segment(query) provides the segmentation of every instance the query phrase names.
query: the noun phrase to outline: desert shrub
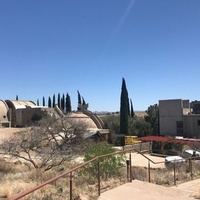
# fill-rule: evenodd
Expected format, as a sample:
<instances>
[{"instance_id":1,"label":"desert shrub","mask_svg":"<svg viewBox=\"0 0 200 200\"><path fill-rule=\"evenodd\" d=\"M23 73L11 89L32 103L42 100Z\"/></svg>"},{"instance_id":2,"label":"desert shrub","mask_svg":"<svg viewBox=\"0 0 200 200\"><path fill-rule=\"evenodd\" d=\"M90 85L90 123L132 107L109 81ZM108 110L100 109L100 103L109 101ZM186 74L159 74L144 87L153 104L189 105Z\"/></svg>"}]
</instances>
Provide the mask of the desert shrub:
<instances>
[{"instance_id":1,"label":"desert shrub","mask_svg":"<svg viewBox=\"0 0 200 200\"><path fill-rule=\"evenodd\" d=\"M6 160L2 159L0 159L0 173L6 174L7 173L14 173L15 171L15 167L14 163L8 162Z\"/></svg>"},{"instance_id":2,"label":"desert shrub","mask_svg":"<svg viewBox=\"0 0 200 200\"><path fill-rule=\"evenodd\" d=\"M106 179L110 177L114 177L119 176L122 172L123 171L122 169L124 165L125 160L125 156L123 155L110 155L112 156L102 157L104 158L99 158L101 174L101 177ZM97 156L99 156L112 153L115 151L112 147L113 146L105 142L100 142L102 143L98 143L92 144L87 148L85 152L84 161L87 161ZM90 164L82 171L83 173L88 175L91 176L97 175L98 169L98 160L95 160Z\"/></svg>"},{"instance_id":3,"label":"desert shrub","mask_svg":"<svg viewBox=\"0 0 200 200\"><path fill-rule=\"evenodd\" d=\"M87 124L76 120L65 117L61 119L57 119L53 116L40 120L39 126L33 126L24 130L19 133L8 139L3 141L0 145L0 149L1 153L5 155L9 155L15 158L28 162L33 167L37 169L42 169L45 171L47 171L66 162L71 160L73 156L79 155L84 149L86 145L87 140L82 137L87 128Z\"/></svg>"},{"instance_id":4,"label":"desert shrub","mask_svg":"<svg viewBox=\"0 0 200 200\"><path fill-rule=\"evenodd\" d=\"M132 167L132 179L135 179L143 181L147 181L148 178L147 169L146 169L143 167Z\"/></svg>"}]
</instances>

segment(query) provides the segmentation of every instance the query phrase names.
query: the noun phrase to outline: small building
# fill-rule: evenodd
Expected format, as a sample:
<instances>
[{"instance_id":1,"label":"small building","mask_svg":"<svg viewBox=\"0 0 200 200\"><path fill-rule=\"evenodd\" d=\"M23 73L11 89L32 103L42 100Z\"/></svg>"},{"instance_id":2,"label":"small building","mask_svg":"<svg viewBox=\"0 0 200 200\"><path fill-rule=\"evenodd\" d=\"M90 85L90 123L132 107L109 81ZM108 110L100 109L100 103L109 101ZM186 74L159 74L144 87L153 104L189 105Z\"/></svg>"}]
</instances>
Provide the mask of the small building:
<instances>
[{"instance_id":1,"label":"small building","mask_svg":"<svg viewBox=\"0 0 200 200\"><path fill-rule=\"evenodd\" d=\"M192 106L191 108L191 104L194 108L194 104L189 101L190 100L175 99L171 99L169 100L160 100L159 103L159 120L160 134L162 135L179 136L196 138L200 138L200 113L199 115L196 109L194 113ZM198 107L196 103L196 107Z\"/></svg>"},{"instance_id":2,"label":"small building","mask_svg":"<svg viewBox=\"0 0 200 200\"><path fill-rule=\"evenodd\" d=\"M55 112L53 108L43 107L37 106L33 101L15 100L6 100L5 102L8 108L8 118L10 122L12 127L20 127L31 126L34 122L35 121L39 120L45 112L51 113Z\"/></svg>"}]
</instances>

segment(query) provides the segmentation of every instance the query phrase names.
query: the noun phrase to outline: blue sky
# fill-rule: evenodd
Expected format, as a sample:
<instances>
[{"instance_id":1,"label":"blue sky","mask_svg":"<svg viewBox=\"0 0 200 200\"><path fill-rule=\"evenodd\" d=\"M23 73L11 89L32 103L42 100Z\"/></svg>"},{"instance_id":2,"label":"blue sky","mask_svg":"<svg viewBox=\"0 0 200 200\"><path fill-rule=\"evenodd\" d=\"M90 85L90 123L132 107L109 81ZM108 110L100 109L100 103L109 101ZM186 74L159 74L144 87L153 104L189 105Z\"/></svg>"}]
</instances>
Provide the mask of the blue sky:
<instances>
[{"instance_id":1,"label":"blue sky","mask_svg":"<svg viewBox=\"0 0 200 200\"><path fill-rule=\"evenodd\" d=\"M93 111L118 111L120 107L120 98L122 77L125 78L129 96L133 100L134 110L146 110L148 106L157 103L159 99L180 98L194 100L200 100L199 86L200 80L200 0L194 0L16 0L0 0L0 66L1 72L0 99L14 99L18 95L19 99L35 101L39 99L41 103L43 96L47 97L68 92L71 98L73 110L77 108L77 90L79 90L85 101L89 103L89 109Z\"/></svg>"}]
</instances>

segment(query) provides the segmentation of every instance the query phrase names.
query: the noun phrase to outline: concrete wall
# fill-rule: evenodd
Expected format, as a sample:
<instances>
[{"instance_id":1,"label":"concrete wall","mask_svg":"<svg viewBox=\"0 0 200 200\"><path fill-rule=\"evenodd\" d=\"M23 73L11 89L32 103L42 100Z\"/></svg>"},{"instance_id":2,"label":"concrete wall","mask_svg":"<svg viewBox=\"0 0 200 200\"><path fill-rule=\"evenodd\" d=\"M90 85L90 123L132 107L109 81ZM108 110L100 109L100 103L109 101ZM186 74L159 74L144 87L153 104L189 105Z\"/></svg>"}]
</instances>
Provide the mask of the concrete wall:
<instances>
[{"instance_id":1,"label":"concrete wall","mask_svg":"<svg viewBox=\"0 0 200 200\"><path fill-rule=\"evenodd\" d=\"M194 114L196 115L191 114L189 115L185 115L183 116L184 122L184 128L185 136L188 137L196 138L200 138L200 114Z\"/></svg>"},{"instance_id":2,"label":"concrete wall","mask_svg":"<svg viewBox=\"0 0 200 200\"><path fill-rule=\"evenodd\" d=\"M177 135L177 127L176 122L179 121L183 121L183 101L180 99L177 99L173 100L160 100L159 103L159 116L160 130L160 134L165 135L171 135L173 136ZM187 102L185 102L185 107L187 106Z\"/></svg>"},{"instance_id":3,"label":"concrete wall","mask_svg":"<svg viewBox=\"0 0 200 200\"><path fill-rule=\"evenodd\" d=\"M52 115L54 112L54 108L43 108L39 107L33 108L28 107L23 109L18 109L14 112L16 112L16 126L19 127L29 126L33 125L34 121L33 122L33 117L34 115L43 116L45 112L48 114Z\"/></svg>"},{"instance_id":4,"label":"concrete wall","mask_svg":"<svg viewBox=\"0 0 200 200\"><path fill-rule=\"evenodd\" d=\"M191 106L193 110L193 114L200 114L200 101L192 101L191 104Z\"/></svg>"},{"instance_id":5,"label":"concrete wall","mask_svg":"<svg viewBox=\"0 0 200 200\"><path fill-rule=\"evenodd\" d=\"M200 114L192 114L191 111L190 104L189 100L186 100L177 99L173 100L160 100L159 103L159 114L160 130L160 134L164 135L181 136L195 138L200 138ZM178 123L182 123L183 127L178 129L177 124ZM197 100L195 103L198 104Z\"/></svg>"}]
</instances>

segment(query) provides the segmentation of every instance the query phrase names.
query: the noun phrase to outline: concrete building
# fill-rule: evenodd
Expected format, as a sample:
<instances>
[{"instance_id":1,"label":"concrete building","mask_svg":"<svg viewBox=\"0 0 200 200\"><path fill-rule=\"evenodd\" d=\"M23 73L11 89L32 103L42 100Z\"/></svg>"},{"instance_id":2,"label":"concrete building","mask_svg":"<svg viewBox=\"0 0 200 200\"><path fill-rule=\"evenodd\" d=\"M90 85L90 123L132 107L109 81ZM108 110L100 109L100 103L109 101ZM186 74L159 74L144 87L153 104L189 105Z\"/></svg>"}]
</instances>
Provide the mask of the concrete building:
<instances>
[{"instance_id":1,"label":"concrete building","mask_svg":"<svg viewBox=\"0 0 200 200\"><path fill-rule=\"evenodd\" d=\"M61 118L65 118L67 119L72 123L77 124L77 122L80 124L85 124L87 127L87 137L92 136L97 134L103 136L101 137L107 140L109 132L109 130L105 129L104 128L104 124L100 117L92 112L88 110L88 104L80 105L78 105L78 111L65 114L64 113L56 104L55 108L50 108L42 106L37 106L33 101L11 100L5 100L7 101L0 100L0 127L25 127L32 126L36 121L40 119L45 115L49 115L53 116L54 115L57 119Z\"/></svg>"},{"instance_id":2,"label":"concrete building","mask_svg":"<svg viewBox=\"0 0 200 200\"><path fill-rule=\"evenodd\" d=\"M11 125L9 120L8 118L9 114L9 110L8 106L5 101L1 100L0 101L0 127L10 127L10 125Z\"/></svg>"},{"instance_id":3,"label":"concrete building","mask_svg":"<svg viewBox=\"0 0 200 200\"><path fill-rule=\"evenodd\" d=\"M159 118L160 134L163 135L180 136L196 138L200 138L200 114L198 113L198 109L194 110L190 105L194 106L194 103L189 101L189 100L176 99L172 99L170 100L160 100L159 103ZM197 109L200 104L200 101L198 105L197 101L195 105Z\"/></svg>"}]
</instances>

